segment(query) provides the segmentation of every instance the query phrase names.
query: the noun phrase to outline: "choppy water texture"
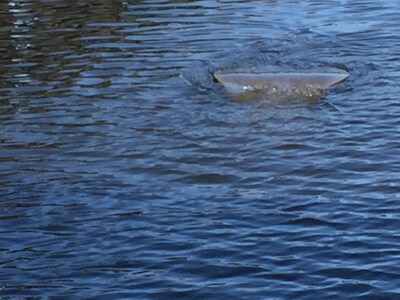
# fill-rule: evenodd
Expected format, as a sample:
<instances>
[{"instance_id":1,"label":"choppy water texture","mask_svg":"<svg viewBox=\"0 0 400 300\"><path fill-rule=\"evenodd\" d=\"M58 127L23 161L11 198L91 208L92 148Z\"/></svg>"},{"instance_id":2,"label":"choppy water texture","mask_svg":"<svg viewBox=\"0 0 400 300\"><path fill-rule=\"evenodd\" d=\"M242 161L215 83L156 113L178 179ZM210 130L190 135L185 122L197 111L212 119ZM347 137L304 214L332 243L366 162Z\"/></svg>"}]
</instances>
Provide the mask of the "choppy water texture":
<instances>
[{"instance_id":1,"label":"choppy water texture","mask_svg":"<svg viewBox=\"0 0 400 300\"><path fill-rule=\"evenodd\" d=\"M65 298L192 299L400 299L400 84L399 1L310 1L125 1L10 0L0 2L0 138L0 296L6 298L29 296L60 296ZM298 69L325 67L345 68L351 75L347 80L331 88L323 98L312 104L302 103L267 106L259 102L233 102L221 86L213 82L211 74L216 70L253 67L260 65Z\"/></svg>"}]
</instances>

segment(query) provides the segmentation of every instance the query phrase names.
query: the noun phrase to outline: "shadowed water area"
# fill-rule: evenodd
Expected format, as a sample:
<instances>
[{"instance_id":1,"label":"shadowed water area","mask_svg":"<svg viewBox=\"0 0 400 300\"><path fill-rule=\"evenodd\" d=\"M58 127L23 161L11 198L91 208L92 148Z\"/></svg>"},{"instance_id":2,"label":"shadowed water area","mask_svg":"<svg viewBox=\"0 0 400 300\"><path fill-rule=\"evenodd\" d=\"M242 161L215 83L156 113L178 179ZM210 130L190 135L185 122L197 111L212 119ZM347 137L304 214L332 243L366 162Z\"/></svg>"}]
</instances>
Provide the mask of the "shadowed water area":
<instances>
[{"instance_id":1,"label":"shadowed water area","mask_svg":"<svg viewBox=\"0 0 400 300\"><path fill-rule=\"evenodd\" d=\"M399 4L395 1L344 0L328 1L225 1L13 0L0 3L0 297L48 297L112 299L400 299L400 81ZM304 70L327 67L343 68L350 74L346 80L330 88L322 98L312 103L299 102L268 105L263 101L234 101L211 75L217 70L258 67Z\"/></svg>"}]
</instances>

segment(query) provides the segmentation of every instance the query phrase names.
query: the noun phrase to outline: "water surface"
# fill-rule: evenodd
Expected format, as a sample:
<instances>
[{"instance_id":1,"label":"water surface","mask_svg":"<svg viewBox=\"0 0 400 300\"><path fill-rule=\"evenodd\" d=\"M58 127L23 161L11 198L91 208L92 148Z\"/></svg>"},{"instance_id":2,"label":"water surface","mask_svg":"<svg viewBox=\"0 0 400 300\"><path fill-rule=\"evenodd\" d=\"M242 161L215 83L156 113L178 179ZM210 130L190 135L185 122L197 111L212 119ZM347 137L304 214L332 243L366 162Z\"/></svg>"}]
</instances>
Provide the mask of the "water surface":
<instances>
[{"instance_id":1,"label":"water surface","mask_svg":"<svg viewBox=\"0 0 400 300\"><path fill-rule=\"evenodd\" d=\"M18 0L0 2L0 57L0 297L52 296L105 299L125 298L130 299L228 299L350 299L354 298L395 299L400 297L400 164L399 160L400 138L400 57L398 5L395 1L117 1ZM213 82L211 74L216 70L260 65L300 69L323 67L345 68L351 75L346 81L335 86L321 99L312 105L305 104L268 106L232 101L221 86Z\"/></svg>"}]
</instances>

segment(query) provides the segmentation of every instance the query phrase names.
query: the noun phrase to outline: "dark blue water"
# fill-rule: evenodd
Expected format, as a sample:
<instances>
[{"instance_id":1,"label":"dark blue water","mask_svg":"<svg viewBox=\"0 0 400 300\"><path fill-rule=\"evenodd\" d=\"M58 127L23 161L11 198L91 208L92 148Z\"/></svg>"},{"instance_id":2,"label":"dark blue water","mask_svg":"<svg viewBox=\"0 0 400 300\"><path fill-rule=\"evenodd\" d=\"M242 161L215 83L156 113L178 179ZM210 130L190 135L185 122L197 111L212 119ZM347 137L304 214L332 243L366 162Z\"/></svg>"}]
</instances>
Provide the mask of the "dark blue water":
<instances>
[{"instance_id":1,"label":"dark blue water","mask_svg":"<svg viewBox=\"0 0 400 300\"><path fill-rule=\"evenodd\" d=\"M0 295L5 299L28 297L42 298L153 299L400 299L400 75L399 4L395 1L197 1L41 0L10 0L0 2ZM210 75L216 70L259 65L299 69L331 66L346 69L351 75L346 81L333 87L316 103L266 105L262 103L233 101Z\"/></svg>"}]
</instances>

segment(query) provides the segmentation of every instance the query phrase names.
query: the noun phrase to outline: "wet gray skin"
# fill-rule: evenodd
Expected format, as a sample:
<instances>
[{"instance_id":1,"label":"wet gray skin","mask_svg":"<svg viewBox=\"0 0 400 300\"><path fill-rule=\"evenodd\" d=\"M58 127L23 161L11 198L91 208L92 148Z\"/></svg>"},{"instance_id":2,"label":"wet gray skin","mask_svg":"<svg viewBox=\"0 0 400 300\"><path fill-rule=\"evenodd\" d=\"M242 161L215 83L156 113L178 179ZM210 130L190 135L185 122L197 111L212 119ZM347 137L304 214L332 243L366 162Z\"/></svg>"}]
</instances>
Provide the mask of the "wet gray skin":
<instances>
[{"instance_id":1,"label":"wet gray skin","mask_svg":"<svg viewBox=\"0 0 400 300\"><path fill-rule=\"evenodd\" d=\"M312 71L286 71L282 72L262 71L258 71L254 69L241 71L218 71L214 73L215 79L223 85L229 94L235 97L250 98L254 95L259 96L261 92L263 95L284 97L303 96L310 98L318 97L323 94L323 91L334 84L342 81L350 75L344 70L331 68Z\"/></svg>"}]
</instances>

